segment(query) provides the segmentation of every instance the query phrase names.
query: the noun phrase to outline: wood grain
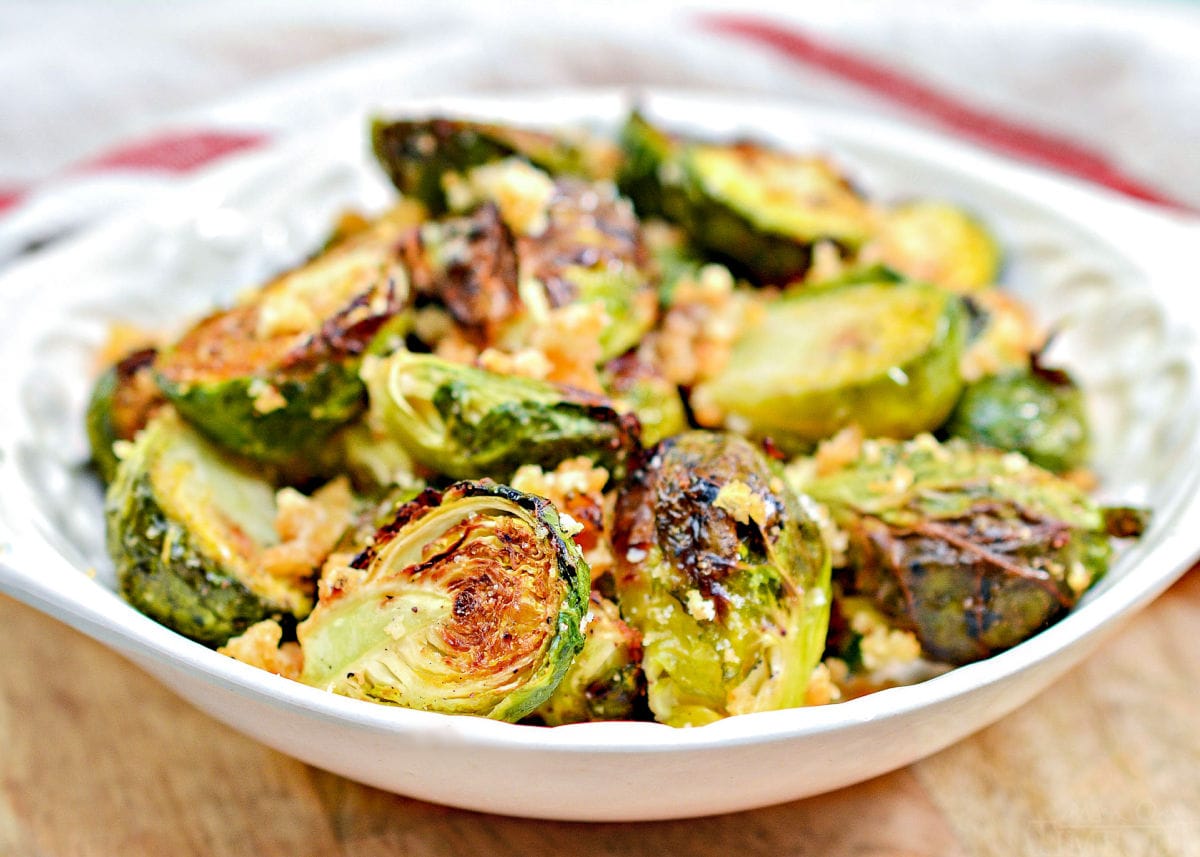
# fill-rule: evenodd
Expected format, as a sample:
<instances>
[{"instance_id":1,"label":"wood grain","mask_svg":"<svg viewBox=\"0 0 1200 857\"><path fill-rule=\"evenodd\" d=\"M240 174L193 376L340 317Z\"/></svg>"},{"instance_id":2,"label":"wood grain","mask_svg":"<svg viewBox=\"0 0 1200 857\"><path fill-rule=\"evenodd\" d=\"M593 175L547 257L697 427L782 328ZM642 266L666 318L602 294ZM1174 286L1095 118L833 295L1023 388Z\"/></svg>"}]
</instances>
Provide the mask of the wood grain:
<instances>
[{"instance_id":1,"label":"wood grain","mask_svg":"<svg viewBox=\"0 0 1200 857\"><path fill-rule=\"evenodd\" d=\"M573 854L578 855L821 855L825 857L1200 854L1200 648L1192 642L1200 621L1200 572L1194 571L1079 669L1003 722L909 769L821 797L741 814L677 822L585 825L511 819L443 808L385 793L321 772L260 746L190 708L137 669L92 641L11 599L0 598L0 855L339 855Z\"/></svg>"}]
</instances>

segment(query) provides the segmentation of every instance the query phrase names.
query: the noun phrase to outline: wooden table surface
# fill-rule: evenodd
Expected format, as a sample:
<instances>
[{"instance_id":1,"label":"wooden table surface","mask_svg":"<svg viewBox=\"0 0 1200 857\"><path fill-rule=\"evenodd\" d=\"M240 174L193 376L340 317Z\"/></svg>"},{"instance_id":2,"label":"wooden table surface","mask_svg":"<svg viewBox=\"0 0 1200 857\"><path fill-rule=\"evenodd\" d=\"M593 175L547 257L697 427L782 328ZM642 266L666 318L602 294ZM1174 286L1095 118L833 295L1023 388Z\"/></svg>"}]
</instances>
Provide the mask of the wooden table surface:
<instances>
[{"instance_id":1,"label":"wooden table surface","mask_svg":"<svg viewBox=\"0 0 1200 857\"><path fill-rule=\"evenodd\" d=\"M438 807L361 786L269 750L194 710L116 654L22 604L0 596L0 853L6 857L77 855L354 855L564 854L579 855L821 855L827 857L913 855L1200 855L1200 569L1196 569L1057 685L996 725L910 768L825 796L740 814L676 822L590 825L509 819Z\"/></svg>"}]
</instances>

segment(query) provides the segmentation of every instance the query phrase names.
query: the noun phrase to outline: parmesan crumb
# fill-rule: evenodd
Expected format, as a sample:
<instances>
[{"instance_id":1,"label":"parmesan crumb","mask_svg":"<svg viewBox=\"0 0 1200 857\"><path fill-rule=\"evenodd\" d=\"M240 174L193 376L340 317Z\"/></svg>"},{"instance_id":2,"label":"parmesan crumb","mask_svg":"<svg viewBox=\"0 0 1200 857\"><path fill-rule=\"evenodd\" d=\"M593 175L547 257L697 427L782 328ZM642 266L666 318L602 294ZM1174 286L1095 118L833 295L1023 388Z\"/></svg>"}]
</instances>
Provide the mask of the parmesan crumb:
<instances>
[{"instance_id":1,"label":"parmesan crumb","mask_svg":"<svg viewBox=\"0 0 1200 857\"><path fill-rule=\"evenodd\" d=\"M688 590L686 598L686 608L691 616L699 621L713 621L716 616L715 605L711 599L707 599L697 590Z\"/></svg>"}]
</instances>

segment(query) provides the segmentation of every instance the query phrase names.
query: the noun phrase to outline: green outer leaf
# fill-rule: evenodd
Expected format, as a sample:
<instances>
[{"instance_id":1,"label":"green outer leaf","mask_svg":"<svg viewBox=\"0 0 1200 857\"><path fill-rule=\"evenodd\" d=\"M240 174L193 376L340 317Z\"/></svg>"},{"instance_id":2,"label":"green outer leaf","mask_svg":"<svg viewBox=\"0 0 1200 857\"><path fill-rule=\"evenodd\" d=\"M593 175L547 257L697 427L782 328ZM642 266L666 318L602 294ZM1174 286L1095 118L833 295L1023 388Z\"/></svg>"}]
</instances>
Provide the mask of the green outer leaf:
<instances>
[{"instance_id":1,"label":"green outer leaf","mask_svg":"<svg viewBox=\"0 0 1200 857\"><path fill-rule=\"evenodd\" d=\"M1016 371L981 379L968 386L944 428L948 434L986 445L1022 453L1034 463L1053 472L1061 473L1086 465L1089 453L1089 431L1082 391L1072 383L1054 383L1030 371Z\"/></svg>"},{"instance_id":2,"label":"green outer leaf","mask_svg":"<svg viewBox=\"0 0 1200 857\"><path fill-rule=\"evenodd\" d=\"M97 380L93 388L85 418L85 425L93 460L101 478L106 484L111 483L115 476L119 462L113 449L113 444L119 439L113 421L112 408L118 382L118 371L115 365L105 370Z\"/></svg>"},{"instance_id":3,"label":"green outer leaf","mask_svg":"<svg viewBox=\"0 0 1200 857\"><path fill-rule=\"evenodd\" d=\"M590 571L579 549L563 529L557 513L549 501L486 481L457 483L444 492L428 491L396 511L394 518L377 533L372 546L354 561L364 575L320 604L298 632L305 655L304 681L337 693L428 710L470 714L514 722L526 716L549 698L584 645L582 626L588 603ZM433 584L423 582L422 547L465 518L490 509L497 515L520 518L538 538L546 540L553 567L539 571L552 576L548 583L558 598L554 610L554 628L534 668L522 686L495 700L491 691L468 692L471 686L428 687L419 676L395 676L403 661L389 655L388 646L405 642L427 615L436 614L435 603L448 595L427 591ZM365 673L374 662L399 680L388 685L379 685ZM384 630L401 622L411 622L398 637ZM437 661L441 654L430 648L422 660Z\"/></svg>"},{"instance_id":4,"label":"green outer leaf","mask_svg":"<svg viewBox=\"0 0 1200 857\"><path fill-rule=\"evenodd\" d=\"M269 380L243 377L208 383L176 384L159 374L159 385L181 415L215 442L228 449L255 460L278 464L289 463L313 453L336 430L363 412L365 388L357 374L358 360L344 362L325 362L314 371L302 376L284 376ZM256 399L264 385L273 386L286 403L282 406L265 412L256 407Z\"/></svg>"},{"instance_id":5,"label":"green outer leaf","mask_svg":"<svg viewBox=\"0 0 1200 857\"><path fill-rule=\"evenodd\" d=\"M288 593L287 603L255 588L238 569L214 556L211 548L168 510L173 503L165 493L172 489L202 497L206 484L254 479L237 471L217 452L170 414L158 417L139 435L129 454L120 464L106 497L107 545L116 569L120 592L135 608L179 633L210 646L219 646L262 619L304 614L310 606L310 595L298 590ZM155 470L172 445L193 444L201 457L211 462L211 472L195 473L185 484L169 485ZM264 481L261 491L268 499L274 492ZM273 504L264 514L273 515Z\"/></svg>"},{"instance_id":6,"label":"green outer leaf","mask_svg":"<svg viewBox=\"0 0 1200 857\"><path fill-rule=\"evenodd\" d=\"M453 363L432 356L398 352L387 359L365 362L362 372L370 393L372 418L404 447L415 461L454 478L509 477L520 465L534 463L550 469L566 458L584 455L603 465L617 479L624 471L626 457L637 445L636 423L621 417L609 406L584 399L546 382L503 375Z\"/></svg>"},{"instance_id":7,"label":"green outer leaf","mask_svg":"<svg viewBox=\"0 0 1200 857\"><path fill-rule=\"evenodd\" d=\"M961 299L937 287L915 283L866 283L801 291L768 305L764 322L743 332L724 370L694 390L694 401L712 402L725 416L725 424L756 436L768 436L788 448L803 449L807 443L831 436L849 423L857 423L867 436L909 437L938 427L954 407L962 387L959 365L967 328L967 314Z\"/></svg>"}]
</instances>

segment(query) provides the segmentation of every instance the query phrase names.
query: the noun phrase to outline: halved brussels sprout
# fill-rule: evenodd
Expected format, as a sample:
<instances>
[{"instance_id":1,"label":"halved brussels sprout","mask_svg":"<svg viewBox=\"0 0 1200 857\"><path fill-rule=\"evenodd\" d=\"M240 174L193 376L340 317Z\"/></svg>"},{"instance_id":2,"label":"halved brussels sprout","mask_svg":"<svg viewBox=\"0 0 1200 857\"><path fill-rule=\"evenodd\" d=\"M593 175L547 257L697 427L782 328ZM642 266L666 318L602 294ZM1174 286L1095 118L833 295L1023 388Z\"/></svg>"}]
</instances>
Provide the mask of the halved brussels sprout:
<instances>
[{"instance_id":1,"label":"halved brussels sprout","mask_svg":"<svg viewBox=\"0 0 1200 857\"><path fill-rule=\"evenodd\" d=\"M403 506L322 595L321 601L297 631L304 655L303 682L341 695L424 710L473 715L515 721L527 715L551 696L584 643L581 625L588 606L589 569L548 501L488 482L463 482L440 492L429 490Z\"/></svg>"},{"instance_id":2,"label":"halved brussels sprout","mask_svg":"<svg viewBox=\"0 0 1200 857\"><path fill-rule=\"evenodd\" d=\"M607 141L581 134L576 135L554 134L493 124L438 118L416 121L388 121L377 117L371 125L372 148L378 161L397 189L403 194L416 197L436 215L448 209L443 179L446 174L517 156L555 175L565 174L597 179L612 178L619 156L615 147Z\"/></svg>"},{"instance_id":3,"label":"halved brussels sprout","mask_svg":"<svg viewBox=\"0 0 1200 857\"><path fill-rule=\"evenodd\" d=\"M748 142L709 144L674 141L634 113L622 134L628 162L621 176L623 189L631 195L643 215L662 215L684 227L695 243L745 270L753 278L762 282L784 282L803 274L809 265L812 245L823 239L852 250L860 246L874 234L874 216L870 207L826 158L797 155Z\"/></svg>"},{"instance_id":4,"label":"halved brussels sprout","mask_svg":"<svg viewBox=\"0 0 1200 857\"><path fill-rule=\"evenodd\" d=\"M622 613L642 633L649 704L658 721L677 726L703 724L729 715L804 705L807 682L823 651L829 608L829 553L814 522L765 456L742 437L691 431L662 441L653 451L644 466L627 480L617 501L613 538L617 567L614 577Z\"/></svg>"},{"instance_id":5,"label":"halved brussels sprout","mask_svg":"<svg viewBox=\"0 0 1200 857\"><path fill-rule=\"evenodd\" d=\"M620 409L632 411L641 426L641 439L644 446L652 446L663 439L687 430L688 424L686 409L678 387L665 378L653 364L641 360L634 351L606 364L603 378L606 389Z\"/></svg>"},{"instance_id":6,"label":"halved brussels sprout","mask_svg":"<svg viewBox=\"0 0 1200 857\"><path fill-rule=\"evenodd\" d=\"M891 208L883 216L877 239L871 246L871 251L882 262L902 272L909 277L960 292L974 292L994 284L999 274L1001 258L999 244L977 219L962 209L944 202L918 201Z\"/></svg>"},{"instance_id":7,"label":"halved brussels sprout","mask_svg":"<svg viewBox=\"0 0 1200 857\"><path fill-rule=\"evenodd\" d=\"M609 183L588 183L571 179L559 179L548 203L545 229L533 235L522 236L517 243L523 276L532 276L543 285L551 308L576 303L600 302L608 319L600 337L601 361L611 359L634 347L657 321L658 301L650 258L642 236L640 224L629 203L618 195Z\"/></svg>"},{"instance_id":8,"label":"halved brussels sprout","mask_svg":"<svg viewBox=\"0 0 1200 857\"><path fill-rule=\"evenodd\" d=\"M232 308L216 312L193 326L180 340L160 354L156 367L159 385L184 418L216 442L241 455L264 462L287 464L310 458L332 432L362 412L364 388L356 373L360 356L375 344L398 337L405 322L402 312L409 306L408 280L396 246L399 237L411 227L394 220L385 228L367 230L250 294Z\"/></svg>"},{"instance_id":9,"label":"halved brussels sprout","mask_svg":"<svg viewBox=\"0 0 1200 857\"><path fill-rule=\"evenodd\" d=\"M859 454L833 470L815 477L793 467L794 487L827 506L836 524L849 535L848 564L842 580L848 594L867 596L901 627L914 631L931 658L957 664L978 660L1013 646L1058 619L1106 571L1111 553L1104 513L1078 487L1034 465L1020 455L952 440L942 445L926 434L912 441L865 441Z\"/></svg>"},{"instance_id":10,"label":"halved brussels sprout","mask_svg":"<svg viewBox=\"0 0 1200 857\"><path fill-rule=\"evenodd\" d=\"M112 445L119 440L129 441L145 426L149 419L166 401L154 381L153 366L157 353L155 349L143 349L129 355L107 369L97 380L92 393L86 415L86 428L93 460L103 481L108 484L114 477L119 462Z\"/></svg>"},{"instance_id":11,"label":"halved brussels sprout","mask_svg":"<svg viewBox=\"0 0 1200 857\"><path fill-rule=\"evenodd\" d=\"M106 497L107 542L123 597L140 611L184 635L210 646L220 645L262 619L283 616L303 617L312 606L312 579L270 575L260 562L263 551L277 544L275 491L270 483L243 469L189 427L168 407L143 429L124 455Z\"/></svg>"},{"instance_id":12,"label":"halved brussels sprout","mask_svg":"<svg viewBox=\"0 0 1200 857\"><path fill-rule=\"evenodd\" d=\"M913 283L867 283L805 289L766 305L762 321L744 331L724 369L694 389L692 399L696 414L721 413L726 427L757 436L768 436L785 447L795 449L833 434L846 425L857 423L868 436L908 437L938 427L950 413L962 389L959 364L967 327L967 313L960 298L935 286Z\"/></svg>"},{"instance_id":13,"label":"halved brussels sprout","mask_svg":"<svg viewBox=\"0 0 1200 857\"><path fill-rule=\"evenodd\" d=\"M590 721L630 719L643 691L640 661L642 654L641 639L638 632L621 620L617 605L593 590L585 627L585 644L551 697L535 711L534 715L548 726Z\"/></svg>"},{"instance_id":14,"label":"halved brussels sprout","mask_svg":"<svg viewBox=\"0 0 1200 857\"><path fill-rule=\"evenodd\" d=\"M394 437L416 462L454 478L492 477L506 479L523 463L552 467L566 458L585 456L607 468L618 479L624 474L627 458L639 447L637 419L617 413L605 399L537 380L503 375L420 354L399 351L387 358L366 360L361 371L370 395L370 420L383 431Z\"/></svg>"},{"instance_id":15,"label":"halved brussels sprout","mask_svg":"<svg viewBox=\"0 0 1200 857\"><path fill-rule=\"evenodd\" d=\"M987 377L968 385L943 430L948 434L982 444L1022 453L1032 462L1053 472L1062 473L1083 466L1089 455L1089 432L1083 393L1066 373L1035 368Z\"/></svg>"}]
</instances>

